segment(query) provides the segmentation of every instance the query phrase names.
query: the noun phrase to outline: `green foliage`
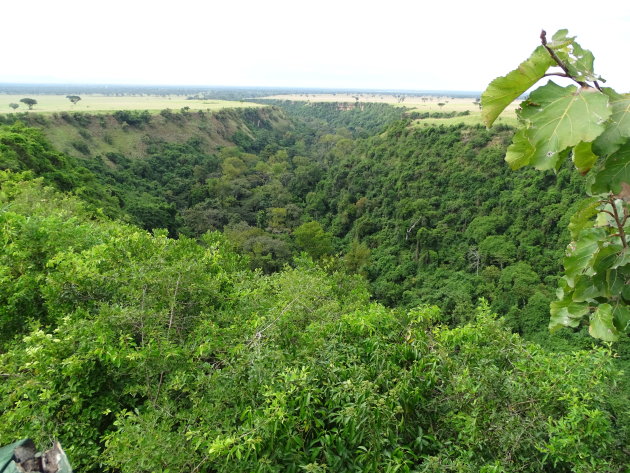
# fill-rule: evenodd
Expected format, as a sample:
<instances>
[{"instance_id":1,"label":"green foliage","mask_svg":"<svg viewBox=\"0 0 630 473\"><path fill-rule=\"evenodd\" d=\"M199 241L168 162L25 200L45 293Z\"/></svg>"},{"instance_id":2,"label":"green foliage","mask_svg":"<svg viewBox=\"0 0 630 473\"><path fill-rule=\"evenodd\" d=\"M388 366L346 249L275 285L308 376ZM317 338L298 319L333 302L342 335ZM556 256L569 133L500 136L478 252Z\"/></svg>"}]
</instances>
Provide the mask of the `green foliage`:
<instances>
[{"instance_id":1,"label":"green foliage","mask_svg":"<svg viewBox=\"0 0 630 473\"><path fill-rule=\"evenodd\" d=\"M37 100L30 98L24 98L20 99L20 102L23 103L28 106L29 110L32 110L33 106L37 104L38 103Z\"/></svg>"},{"instance_id":2,"label":"green foliage","mask_svg":"<svg viewBox=\"0 0 630 473\"><path fill-rule=\"evenodd\" d=\"M508 148L506 160L514 170L526 165L531 165L540 170L557 169L565 156L564 151L583 142L591 142L603 132L606 119L611 115L607 97L594 89L586 88L578 89L574 86L560 87L551 81L530 94L529 99L522 104L517 114L520 121L528 124L527 128L522 128L515 136L513 144Z\"/></svg>"},{"instance_id":3,"label":"green foliage","mask_svg":"<svg viewBox=\"0 0 630 473\"><path fill-rule=\"evenodd\" d=\"M479 249L490 261L498 264L502 268L507 264L514 260L516 252L516 248L514 244L504 236L500 235L493 235L485 238L479 245Z\"/></svg>"},{"instance_id":4,"label":"green foliage","mask_svg":"<svg viewBox=\"0 0 630 473\"><path fill-rule=\"evenodd\" d=\"M393 121L401 119L406 109L382 103L370 103L352 104L332 102L318 102L314 103L298 101L285 101L265 99L256 102L267 103L281 107L292 118L297 121L302 121L312 129L326 130L329 134L343 128L347 129L355 136L365 137L378 131Z\"/></svg>"},{"instance_id":5,"label":"green foliage","mask_svg":"<svg viewBox=\"0 0 630 473\"><path fill-rule=\"evenodd\" d=\"M146 231L105 217L77 198L55 191L45 173L0 173L0 445L28 435L39 442L58 437L76 470L127 473L196 471L219 472L327 471L350 472L617 472L625 469L628 432L627 391L609 350L572 351L576 340L562 338L564 354L525 341L511 329L531 334L549 300L544 287L556 270L563 215L571 213L580 179L561 168L555 180L523 170L516 178L494 164L511 132L459 127L409 130L406 122L396 122L380 136L355 140L347 130L274 134L264 126L241 145L208 152L196 141L180 144L147 141L151 157L139 162L117 154L106 156L113 172L99 174L125 206L151 226L174 221L169 230ZM607 231L589 224L600 204L596 199L580 207L570 226L571 233ZM572 264L604 264L613 255L583 243ZM26 131L11 138L33 142L20 163L47 148ZM601 304L595 329L605 331L616 306ZM508 325L476 298L487 294L508 317ZM378 296L398 309L371 301L366 279L351 273L367 274ZM321 258L338 247L346 250L339 260ZM168 238L180 228L196 237ZM293 246L306 252L291 260ZM548 347L555 343L535 332ZM225 228L226 236L206 229ZM424 302L441 302L443 311Z\"/></svg>"},{"instance_id":6,"label":"green foliage","mask_svg":"<svg viewBox=\"0 0 630 473\"><path fill-rule=\"evenodd\" d=\"M185 239L177 241L114 224L112 237L84 250L61 250L51 261L43 292L56 321L48 327L33 328L27 336L12 343L0 358L4 375L0 382L0 441L27 435L39 440L52 436L59 438L76 468L85 471L193 471L196 467L216 472L285 471L483 471L493 465L504 471L615 471L625 462L612 418L617 414L608 402L614 373L609 355L601 351L562 355L547 353L512 334L482 306L467 325L452 329L439 325L440 311L427 305L403 313L370 302L362 282L339 273L328 275L308 261L270 276L242 271L237 259L216 235L209 235L201 245ZM101 227L78 219L73 224L98 233Z\"/></svg>"},{"instance_id":7,"label":"green foliage","mask_svg":"<svg viewBox=\"0 0 630 473\"><path fill-rule=\"evenodd\" d=\"M587 192L593 196L573 217L570 226L573 241L569 244L564 261L565 274L560 282L557 301L551 304L551 330L564 326L577 327L584 321L588 322L591 336L607 341L617 341L622 333L630 333L630 293L627 289L630 282L630 262L626 232L630 228L628 202L630 198L630 122L627 117L628 96L619 94L611 89L602 89L597 81L601 79L593 72L593 55L568 36L566 29L555 33L552 43L547 43L545 33L541 35L542 45L537 48L529 63L536 57L536 67L530 71L527 82L523 78L523 64L503 78L494 79L482 97L488 126L509 103L507 97L514 98L545 75L552 66L561 67L564 75L579 84L579 89L574 86L560 87L551 81L532 92L517 112L521 126L507 152L506 159L512 168L531 165L539 169L557 169L568 155L572 153L574 165L581 174L589 173ZM493 100L498 85L504 88L506 100Z\"/></svg>"},{"instance_id":8,"label":"green foliage","mask_svg":"<svg viewBox=\"0 0 630 473\"><path fill-rule=\"evenodd\" d=\"M496 165L512 136L511 130L502 127L486 130L480 127L438 127L415 129L400 121L388 127L385 133L363 140L354 140L348 150L338 156L335 148L341 137L323 136L314 151L321 152L326 171L315 189L307 195L305 214L339 239L334 246L349 256L358 242L371 252L362 270L371 284L371 291L378 300L392 306L412 306L422 303L438 304L453 322L465 320L479 297L485 297L500 314L514 313L509 321L525 335L539 331L537 327L521 325L517 314L537 291L512 291L513 283L500 283L501 273L514 263L527 263L540 283L553 284L562 260L566 224L576 204L583 181L579 175L573 175L566 165L554 176L538 174L531 170L521 170L517 173ZM490 278L486 269L497 270ZM539 290L548 295L548 290L542 285ZM541 310L540 305L533 305L530 310Z\"/></svg>"},{"instance_id":9,"label":"green foliage","mask_svg":"<svg viewBox=\"0 0 630 473\"><path fill-rule=\"evenodd\" d=\"M44 137L40 130L26 126L18 122L10 126L0 126L0 170L8 170L16 172L30 171L37 176L43 177L44 181L62 191L71 191L95 207L101 208L105 213L111 216L121 216L121 212L116 199L112 197L107 189L98 182L98 178L76 160L54 150Z\"/></svg>"},{"instance_id":10,"label":"green foliage","mask_svg":"<svg viewBox=\"0 0 630 473\"><path fill-rule=\"evenodd\" d=\"M120 110L113 113L114 118L121 123L125 123L131 126L137 127L142 125L147 124L151 121L151 115L148 111L124 110Z\"/></svg>"},{"instance_id":11,"label":"green foliage","mask_svg":"<svg viewBox=\"0 0 630 473\"><path fill-rule=\"evenodd\" d=\"M505 108L517 98L524 93L538 81L554 63L552 59L543 46L539 46L526 61L520 64L518 68L512 71L507 76L494 79L481 96L482 111L482 115L484 122L488 127L492 125L496 119Z\"/></svg>"},{"instance_id":12,"label":"green foliage","mask_svg":"<svg viewBox=\"0 0 630 473\"><path fill-rule=\"evenodd\" d=\"M66 158L65 175L85 164L97 178L79 187L84 196L102 186L108 189L96 203L110 202L120 207L130 220L146 229L166 228L171 236L182 235L198 237L209 231L224 230L240 252L248 256L250 267L269 272L280 270L304 249L292 235L304 223L318 221L325 236L325 253L339 252L343 260L338 266L368 277L375 298L390 305L440 304L453 321L464 320L479 296L487 297L495 311L514 314L528 302L512 293L500 294L500 273L488 279L485 269L495 265L499 271L514 263L527 261L541 282L554 283L562 253L562 220L574 203L581 178L561 169L556 180L526 172L516 175L495 167L496 158L504 152L512 130L500 126L489 132L477 127L411 129L408 121L393 122L383 133L366 139L363 124L373 120L370 131L390 117L388 111L377 121L378 108L343 110L334 107L288 104L286 113L268 109L229 111L220 114L220 121L206 117L186 118L175 114L180 125L225 129L222 139L240 141L242 148L228 145L216 150L200 137L181 143L169 142L148 127L141 131L130 127L125 134L143 134L144 158L113 152L80 160ZM67 118L90 150L98 139L95 117L67 113ZM16 169L33 169L38 176L47 174L27 162ZM523 334L538 331L530 326ZM118 126L109 118L110 129ZM333 127L344 122L349 128ZM523 326L513 317L514 327ZM36 155L33 149L23 155ZM315 259L323 252L316 250Z\"/></svg>"},{"instance_id":13,"label":"green foliage","mask_svg":"<svg viewBox=\"0 0 630 473\"><path fill-rule=\"evenodd\" d=\"M294 230L293 234L295 238L298 248L308 253L313 259L318 259L331 254L333 250L332 245L332 234L324 232L324 231L320 223L315 221L302 224Z\"/></svg>"}]
</instances>

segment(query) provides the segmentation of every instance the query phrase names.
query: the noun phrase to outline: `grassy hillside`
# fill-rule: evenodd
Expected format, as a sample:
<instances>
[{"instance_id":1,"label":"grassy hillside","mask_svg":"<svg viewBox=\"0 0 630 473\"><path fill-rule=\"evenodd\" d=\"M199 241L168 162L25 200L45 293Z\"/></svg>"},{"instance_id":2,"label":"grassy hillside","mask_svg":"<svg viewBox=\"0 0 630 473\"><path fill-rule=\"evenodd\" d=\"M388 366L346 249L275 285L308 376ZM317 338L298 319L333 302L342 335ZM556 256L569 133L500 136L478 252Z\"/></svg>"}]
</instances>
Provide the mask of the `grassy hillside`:
<instances>
[{"instance_id":1,"label":"grassy hillside","mask_svg":"<svg viewBox=\"0 0 630 473\"><path fill-rule=\"evenodd\" d=\"M181 111L176 113L165 111L157 115L136 111L117 111L110 115L94 115L75 112L48 115L30 114L25 118L27 123L40 129L27 128L21 123L0 127L4 152L0 161L0 169L19 171L30 170L62 190L80 193L90 202L106 206L108 215L128 214L134 222L146 228L166 228L175 233L177 212L192 205L190 197L218 167L220 149L236 148L236 143L250 143L258 137L285 133L290 124L279 110L269 107L240 109L226 109L214 113Z\"/></svg>"},{"instance_id":2,"label":"grassy hillside","mask_svg":"<svg viewBox=\"0 0 630 473\"><path fill-rule=\"evenodd\" d=\"M200 140L208 150L215 150L220 147L233 145L232 136L239 131L251 137L253 132L248 127L286 128L288 124L281 114L268 108L254 108L228 109L213 112L181 110L173 111L165 109L155 114L137 110L98 114L75 112L64 112L45 115L32 113L0 117L0 122L10 123L17 120L42 129L45 136L56 149L70 155L81 157L90 157L103 156L112 152L123 154L131 159L146 157L150 143L156 141L182 143L192 140ZM249 117L250 121L246 125L244 121Z\"/></svg>"}]
</instances>

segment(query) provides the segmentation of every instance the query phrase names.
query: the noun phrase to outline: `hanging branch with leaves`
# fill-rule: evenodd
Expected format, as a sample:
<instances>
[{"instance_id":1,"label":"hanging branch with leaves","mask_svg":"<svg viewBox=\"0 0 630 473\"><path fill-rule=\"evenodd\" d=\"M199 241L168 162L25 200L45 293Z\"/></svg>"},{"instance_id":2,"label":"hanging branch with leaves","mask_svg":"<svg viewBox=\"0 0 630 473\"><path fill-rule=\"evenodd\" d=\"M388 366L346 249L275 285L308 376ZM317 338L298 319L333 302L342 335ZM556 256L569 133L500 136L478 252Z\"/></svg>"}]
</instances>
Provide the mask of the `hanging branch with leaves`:
<instances>
[{"instance_id":1,"label":"hanging branch with leaves","mask_svg":"<svg viewBox=\"0 0 630 473\"><path fill-rule=\"evenodd\" d=\"M529 165L541 170L557 170L570 156L578 172L587 176L586 191L590 196L572 218L569 227L572 239L563 262L565 271L557 291L558 300L552 302L550 326L552 330L565 326L576 327L587 321L592 337L612 342L630 331L630 253L626 236L629 230L630 174L630 95L618 93L610 88L599 86L605 80L593 72L594 55L583 48L563 29L554 34L549 42L544 29L540 36L541 44L518 68L492 81L482 95L482 117L488 128L506 107L545 77L557 76L573 80L577 85L561 86L550 80L530 93L517 110L519 127L504 157L513 170Z\"/></svg>"}]
</instances>

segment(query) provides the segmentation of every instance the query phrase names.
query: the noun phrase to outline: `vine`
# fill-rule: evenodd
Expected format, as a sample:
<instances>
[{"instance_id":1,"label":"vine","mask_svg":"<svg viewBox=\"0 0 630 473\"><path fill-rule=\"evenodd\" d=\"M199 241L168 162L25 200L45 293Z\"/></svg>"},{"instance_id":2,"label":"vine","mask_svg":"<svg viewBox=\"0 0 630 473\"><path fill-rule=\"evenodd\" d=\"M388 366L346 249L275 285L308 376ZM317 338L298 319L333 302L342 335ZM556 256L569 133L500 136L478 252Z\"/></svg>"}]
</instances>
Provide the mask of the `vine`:
<instances>
[{"instance_id":1,"label":"vine","mask_svg":"<svg viewBox=\"0 0 630 473\"><path fill-rule=\"evenodd\" d=\"M517 110L519 127L504 157L513 170L529 165L541 170L557 170L570 155L578 172L587 176L586 191L590 196L573 216L569 226L572 240L568 246L563 263L565 269L557 291L558 299L551 304L550 329L555 330L561 327L575 327L588 322L590 335L606 341L617 341L622 334L630 333L630 253L626 236L629 230L630 172L630 94L619 94L611 88L599 86L605 81L593 71L594 55L583 48L563 29L555 33L549 42L544 29L540 36L541 44L518 68L492 81L482 95L482 118L489 128L508 105L545 77L557 76L570 79L578 85L561 86L550 80L530 93Z\"/></svg>"}]
</instances>

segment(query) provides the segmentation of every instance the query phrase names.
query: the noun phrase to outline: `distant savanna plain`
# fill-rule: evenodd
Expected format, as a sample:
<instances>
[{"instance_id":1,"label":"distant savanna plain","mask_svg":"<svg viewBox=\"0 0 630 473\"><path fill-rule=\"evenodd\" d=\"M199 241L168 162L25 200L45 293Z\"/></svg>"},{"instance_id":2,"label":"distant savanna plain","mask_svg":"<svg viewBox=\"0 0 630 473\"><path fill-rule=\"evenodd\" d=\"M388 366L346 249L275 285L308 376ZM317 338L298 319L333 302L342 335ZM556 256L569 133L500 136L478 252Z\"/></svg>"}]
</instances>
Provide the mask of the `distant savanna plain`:
<instances>
[{"instance_id":1,"label":"distant savanna plain","mask_svg":"<svg viewBox=\"0 0 630 473\"><path fill-rule=\"evenodd\" d=\"M241 100L196 99L183 95L118 95L88 94L80 95L81 100L73 104L66 96L57 94L0 94L0 113L24 112L39 113L71 112L102 113L120 110L147 110L153 114L165 109L179 110L186 107L190 110L215 111L226 108L256 107L268 100L284 100L317 103L322 102L335 102L352 104L371 103L384 103L407 108L410 113L415 112L430 116L414 120L414 124L419 126L437 124L451 125L461 123L468 125L481 124L480 110L477 97L453 97L449 96L370 92L356 93L306 93L299 93L272 95ZM516 125L515 111L519 104L516 100L499 120L502 124ZM24 98L32 98L38 102L29 112L27 105L19 101ZM9 104L19 104L18 108L13 110ZM446 117L453 111L457 116Z\"/></svg>"}]
</instances>

